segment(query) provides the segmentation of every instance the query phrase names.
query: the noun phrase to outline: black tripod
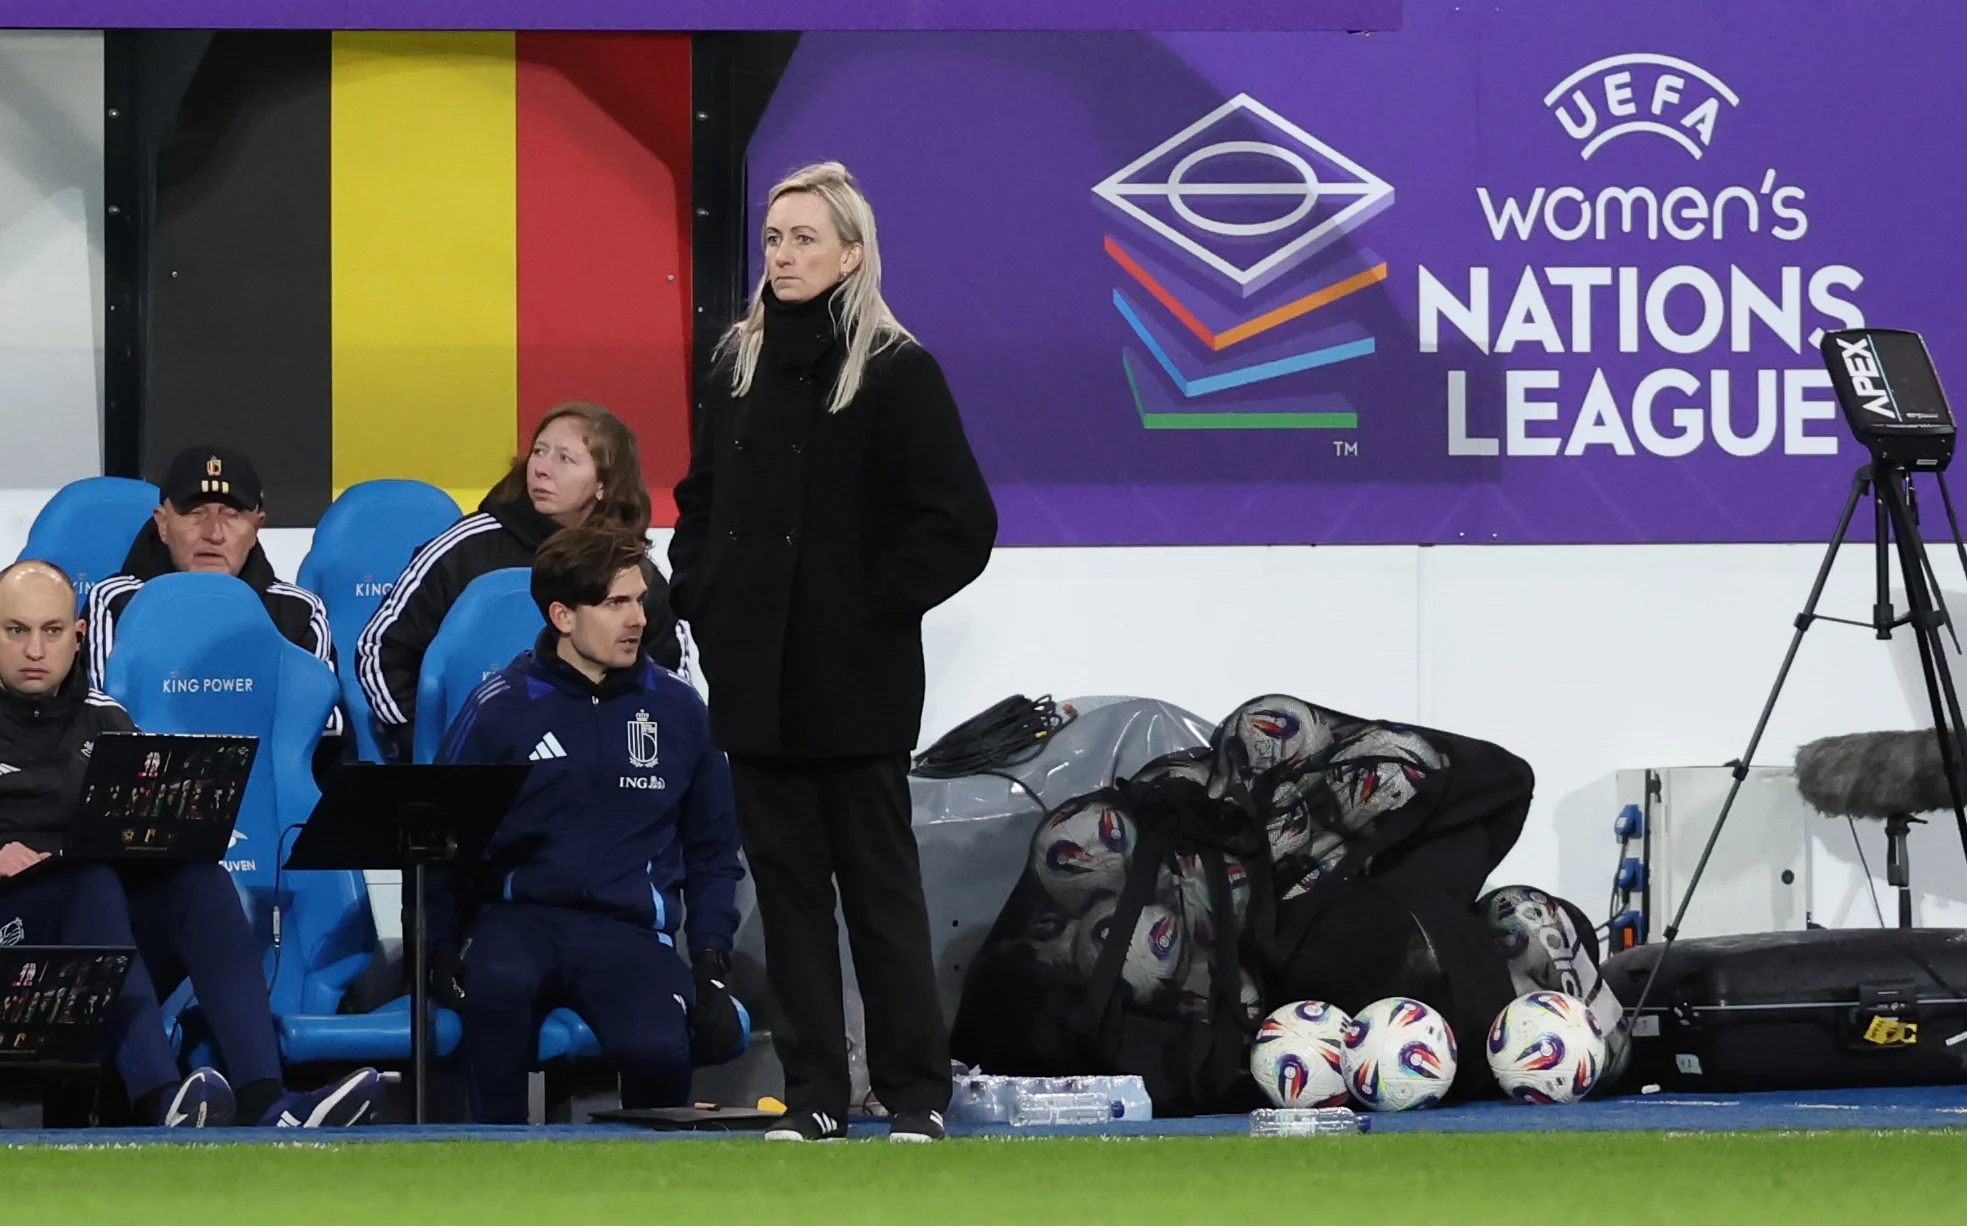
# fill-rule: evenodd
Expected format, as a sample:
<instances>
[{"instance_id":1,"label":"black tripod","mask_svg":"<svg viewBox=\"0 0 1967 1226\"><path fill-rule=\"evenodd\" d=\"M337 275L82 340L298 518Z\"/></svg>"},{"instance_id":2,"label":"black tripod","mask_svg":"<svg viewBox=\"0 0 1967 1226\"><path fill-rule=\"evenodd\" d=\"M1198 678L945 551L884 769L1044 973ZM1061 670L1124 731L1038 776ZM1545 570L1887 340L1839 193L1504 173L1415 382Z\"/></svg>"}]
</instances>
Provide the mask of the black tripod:
<instances>
[{"instance_id":1,"label":"black tripod","mask_svg":"<svg viewBox=\"0 0 1967 1226\"><path fill-rule=\"evenodd\" d=\"M1900 625L1913 626L1940 756L1964 851L1967 855L1967 781L1963 781L1963 715L1939 632L1953 629L1919 531L1916 499L1908 466L1876 461L1857 470L1841 515L1802 613L1795 620L1795 633L1744 753L1730 765L1733 781L1670 924L1664 930L1665 943L1628 1015L1637 1019L1649 999L1752 762L1807 630L1818 619L1872 628L1880 640L1889 640ZM1864 623L1817 614L1817 607L1856 510L1868 491L1874 508L1876 587L1872 621ZM1963 570L1967 572L1967 551L1942 473L1935 472ZM1895 550L1909 608L1903 617L1894 615L1890 582ZM1894 840L1896 858L1888 859L1888 872L1903 878L1906 873L1902 840ZM1901 895L1901 917L1909 920L1909 895Z\"/></svg>"}]
</instances>

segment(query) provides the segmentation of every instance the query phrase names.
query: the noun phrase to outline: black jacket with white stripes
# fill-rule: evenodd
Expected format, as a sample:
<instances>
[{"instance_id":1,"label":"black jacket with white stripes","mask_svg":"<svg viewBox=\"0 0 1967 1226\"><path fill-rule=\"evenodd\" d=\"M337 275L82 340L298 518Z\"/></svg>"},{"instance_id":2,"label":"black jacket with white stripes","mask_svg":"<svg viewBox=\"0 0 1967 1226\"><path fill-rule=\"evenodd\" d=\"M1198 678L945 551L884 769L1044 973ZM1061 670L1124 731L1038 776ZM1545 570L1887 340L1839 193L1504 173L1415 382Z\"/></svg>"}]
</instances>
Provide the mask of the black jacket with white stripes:
<instances>
[{"instance_id":1,"label":"black jacket with white stripes","mask_svg":"<svg viewBox=\"0 0 1967 1226\"><path fill-rule=\"evenodd\" d=\"M465 517L418 550L358 639L356 676L379 724L396 731L398 738L414 722L418 680L424 655L452 605L471 581L497 569L530 567L535 553L561 526L522 498L513 502L482 502L477 513ZM660 666L679 671L682 655L664 577L645 559L647 625L642 647Z\"/></svg>"},{"instance_id":2,"label":"black jacket with white stripes","mask_svg":"<svg viewBox=\"0 0 1967 1226\"><path fill-rule=\"evenodd\" d=\"M132 597L151 579L178 570L153 521L140 531L119 573L102 580L91 590L87 612L88 672L90 683L99 690L105 688L107 663L114 646L115 624ZM256 542L238 577L259 595L271 619L285 638L335 668L336 658L325 604L316 594L278 579L262 549ZM342 717L338 706L325 732L337 736L342 730Z\"/></svg>"},{"instance_id":3,"label":"black jacket with white stripes","mask_svg":"<svg viewBox=\"0 0 1967 1226\"><path fill-rule=\"evenodd\" d=\"M59 851L76 815L88 759L96 737L103 732L132 732L136 728L126 711L107 695L91 688L84 670L77 666L53 693L38 697L22 696L0 686L0 846L17 841L39 852Z\"/></svg>"}]
</instances>

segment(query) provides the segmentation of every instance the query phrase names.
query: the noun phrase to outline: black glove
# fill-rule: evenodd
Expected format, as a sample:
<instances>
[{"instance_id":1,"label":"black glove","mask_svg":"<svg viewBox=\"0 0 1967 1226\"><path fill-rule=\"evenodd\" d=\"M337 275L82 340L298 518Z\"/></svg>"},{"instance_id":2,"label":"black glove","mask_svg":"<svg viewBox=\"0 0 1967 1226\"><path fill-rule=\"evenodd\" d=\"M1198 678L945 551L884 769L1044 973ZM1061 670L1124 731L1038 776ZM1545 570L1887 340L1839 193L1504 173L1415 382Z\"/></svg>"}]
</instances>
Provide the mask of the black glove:
<instances>
[{"instance_id":1,"label":"black glove","mask_svg":"<svg viewBox=\"0 0 1967 1226\"><path fill-rule=\"evenodd\" d=\"M696 988L696 1005L689 1015L693 1062L701 1067L730 1061L741 1053L746 1037L737 1002L728 989L730 961L727 951L699 951L692 954L692 967Z\"/></svg>"}]
</instances>

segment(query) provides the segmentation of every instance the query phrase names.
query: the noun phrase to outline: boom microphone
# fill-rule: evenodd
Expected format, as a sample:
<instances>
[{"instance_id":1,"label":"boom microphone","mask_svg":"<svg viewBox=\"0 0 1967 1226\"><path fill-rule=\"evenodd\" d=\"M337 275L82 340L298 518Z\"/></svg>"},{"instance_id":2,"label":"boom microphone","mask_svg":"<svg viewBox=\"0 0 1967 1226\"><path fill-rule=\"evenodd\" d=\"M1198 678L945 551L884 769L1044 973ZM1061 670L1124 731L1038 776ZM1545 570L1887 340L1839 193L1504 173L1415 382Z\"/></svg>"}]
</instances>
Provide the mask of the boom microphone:
<instances>
[{"instance_id":1,"label":"boom microphone","mask_svg":"<svg viewBox=\"0 0 1967 1226\"><path fill-rule=\"evenodd\" d=\"M1929 730L1873 732L1831 737L1809 743L1797 751L1795 766L1797 786L1804 800L1824 815L1884 820L1894 816L1940 811L1953 808L1935 732Z\"/></svg>"}]
</instances>

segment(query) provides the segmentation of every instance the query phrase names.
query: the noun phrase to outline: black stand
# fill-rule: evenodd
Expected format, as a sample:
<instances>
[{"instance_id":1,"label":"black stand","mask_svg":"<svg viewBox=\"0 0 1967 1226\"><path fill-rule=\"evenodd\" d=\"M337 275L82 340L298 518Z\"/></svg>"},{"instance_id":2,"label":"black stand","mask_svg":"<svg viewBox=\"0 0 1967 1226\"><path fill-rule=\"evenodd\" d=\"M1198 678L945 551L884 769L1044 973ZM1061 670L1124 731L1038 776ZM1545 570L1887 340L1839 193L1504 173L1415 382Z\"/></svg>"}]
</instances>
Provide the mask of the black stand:
<instances>
[{"instance_id":1,"label":"black stand","mask_svg":"<svg viewBox=\"0 0 1967 1226\"><path fill-rule=\"evenodd\" d=\"M1924 822L1908 814L1898 813L1889 816L1886 821L1887 843L1887 884L1898 889L1898 924L1901 929L1914 927L1909 871L1908 838L1911 824Z\"/></svg>"},{"instance_id":2,"label":"black stand","mask_svg":"<svg viewBox=\"0 0 1967 1226\"><path fill-rule=\"evenodd\" d=\"M1839 520L1777 676L1742 757L1729 765L1734 779L1670 924L1664 930L1665 943L1628 1015L1637 1018L1648 1001L1739 792L1808 628L1818 619L1863 627L1867 624L1819 615L1816 610L1861 498L1870 493L1875 517L1875 600L1871 627L1879 640L1889 640L1899 626L1910 625L1914 631L1942 765L1963 848L1967 855L1967 809L1962 808L1967 785L1962 776L1963 713L1944 651L1940 629L1952 630L1918 527L1916 506L1908 467L1874 462L1858 469ZM1896 817L1888 827L1888 876L1896 863L1901 927L1911 927L1911 904L1905 842L1907 826ZM1895 550L1909 610L1902 618L1894 615L1890 582ZM1957 538L1958 528L1942 474L1935 473Z\"/></svg>"},{"instance_id":3,"label":"black stand","mask_svg":"<svg viewBox=\"0 0 1967 1226\"><path fill-rule=\"evenodd\" d=\"M431 1015L428 993L424 870L431 865L477 862L531 771L530 765L389 765L351 764L339 767L295 843L284 868L291 870L401 869L414 927L408 952L412 968L412 1058L416 1123L425 1123Z\"/></svg>"}]
</instances>

